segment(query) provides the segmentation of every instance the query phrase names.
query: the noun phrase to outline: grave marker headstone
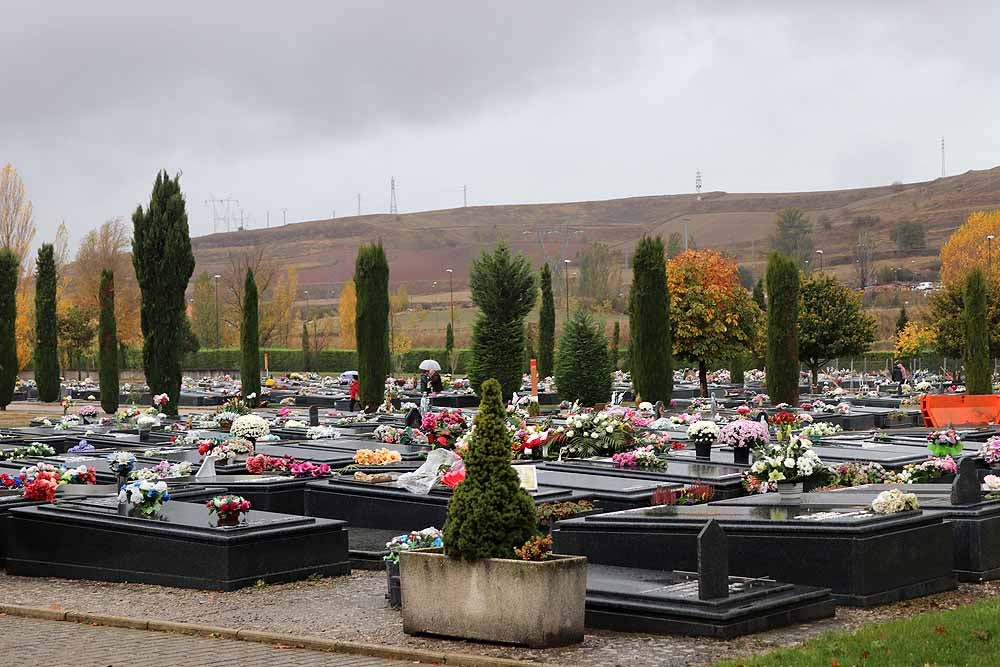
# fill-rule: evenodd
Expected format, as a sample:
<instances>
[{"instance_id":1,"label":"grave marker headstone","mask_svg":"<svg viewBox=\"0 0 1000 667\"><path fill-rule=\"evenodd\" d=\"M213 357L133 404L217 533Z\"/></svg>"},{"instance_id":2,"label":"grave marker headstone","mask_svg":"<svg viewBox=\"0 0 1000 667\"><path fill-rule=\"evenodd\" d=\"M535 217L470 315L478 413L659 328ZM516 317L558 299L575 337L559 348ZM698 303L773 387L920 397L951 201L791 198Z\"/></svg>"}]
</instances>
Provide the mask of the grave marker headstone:
<instances>
[{"instance_id":1,"label":"grave marker headstone","mask_svg":"<svg viewBox=\"0 0 1000 667\"><path fill-rule=\"evenodd\" d=\"M958 465L958 472L952 485L951 494L951 504L956 505L967 505L976 503L983 499L976 465L972 457L967 456L960 459Z\"/></svg>"},{"instance_id":2,"label":"grave marker headstone","mask_svg":"<svg viewBox=\"0 0 1000 667\"><path fill-rule=\"evenodd\" d=\"M729 571L727 538L717 519L712 519L705 526L699 534L697 540L698 573L699 577L698 588L699 599L708 600L729 597Z\"/></svg>"},{"instance_id":3,"label":"grave marker headstone","mask_svg":"<svg viewBox=\"0 0 1000 667\"><path fill-rule=\"evenodd\" d=\"M319 425L318 405L313 405L309 407L309 425L314 427Z\"/></svg>"}]
</instances>

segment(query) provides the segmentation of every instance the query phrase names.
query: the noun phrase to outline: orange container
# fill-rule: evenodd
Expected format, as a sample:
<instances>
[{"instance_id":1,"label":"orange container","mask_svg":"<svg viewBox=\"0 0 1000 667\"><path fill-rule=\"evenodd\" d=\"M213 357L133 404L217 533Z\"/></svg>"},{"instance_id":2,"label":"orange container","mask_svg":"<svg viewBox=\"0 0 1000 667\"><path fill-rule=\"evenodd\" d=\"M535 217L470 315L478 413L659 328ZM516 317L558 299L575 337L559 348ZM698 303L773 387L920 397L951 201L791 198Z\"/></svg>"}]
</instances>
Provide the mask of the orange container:
<instances>
[{"instance_id":1,"label":"orange container","mask_svg":"<svg viewBox=\"0 0 1000 667\"><path fill-rule=\"evenodd\" d=\"M929 394L922 396L920 404L925 426L937 428L946 426L994 424L1000 422L1000 395L933 395Z\"/></svg>"}]
</instances>

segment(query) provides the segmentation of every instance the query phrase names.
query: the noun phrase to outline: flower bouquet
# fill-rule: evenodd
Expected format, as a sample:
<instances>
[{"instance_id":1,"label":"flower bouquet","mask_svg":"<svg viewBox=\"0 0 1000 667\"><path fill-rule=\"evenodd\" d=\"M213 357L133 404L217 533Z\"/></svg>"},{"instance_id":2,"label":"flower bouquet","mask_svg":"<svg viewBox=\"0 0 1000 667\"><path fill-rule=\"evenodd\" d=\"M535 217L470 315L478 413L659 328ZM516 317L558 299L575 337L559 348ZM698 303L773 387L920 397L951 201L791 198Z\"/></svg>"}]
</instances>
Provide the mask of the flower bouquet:
<instances>
[{"instance_id":1,"label":"flower bouquet","mask_svg":"<svg viewBox=\"0 0 1000 667\"><path fill-rule=\"evenodd\" d=\"M695 483L678 489L663 487L658 488L652 493L651 506L666 505L679 505L690 506L710 502L714 496L715 491L714 487L708 484Z\"/></svg>"},{"instance_id":2,"label":"flower bouquet","mask_svg":"<svg viewBox=\"0 0 1000 667\"><path fill-rule=\"evenodd\" d=\"M770 440L770 433L766 425L756 420L739 419L724 425L719 434L719 444L727 445L734 448L734 463L745 464L749 462L749 453L751 449L761 447Z\"/></svg>"},{"instance_id":3,"label":"flower bouquet","mask_svg":"<svg viewBox=\"0 0 1000 667\"><path fill-rule=\"evenodd\" d=\"M662 469L666 466L666 461L657 456L652 446L645 446L626 452L622 452L614 454L612 459L616 467L621 468L632 468L649 469L653 470Z\"/></svg>"},{"instance_id":4,"label":"flower bouquet","mask_svg":"<svg viewBox=\"0 0 1000 667\"><path fill-rule=\"evenodd\" d=\"M34 442L25 447L18 447L8 450L0 451L0 461L18 459L26 457L43 457L55 455L55 449L48 444Z\"/></svg>"},{"instance_id":5,"label":"flower bouquet","mask_svg":"<svg viewBox=\"0 0 1000 667\"><path fill-rule=\"evenodd\" d=\"M69 396L66 396L61 399L60 404L63 410L63 414L65 415L69 409L75 405L75 400Z\"/></svg>"},{"instance_id":6,"label":"flower bouquet","mask_svg":"<svg viewBox=\"0 0 1000 667\"><path fill-rule=\"evenodd\" d=\"M90 452L96 449L84 439L80 440L78 444L71 447L67 450L67 453L81 453Z\"/></svg>"},{"instance_id":7,"label":"flower bouquet","mask_svg":"<svg viewBox=\"0 0 1000 667\"><path fill-rule=\"evenodd\" d=\"M208 439L199 441L198 446L198 451L201 456L211 456L217 459L223 459L232 460L241 455L252 455L254 452L254 444L249 440L236 437L223 442Z\"/></svg>"},{"instance_id":8,"label":"flower bouquet","mask_svg":"<svg viewBox=\"0 0 1000 667\"><path fill-rule=\"evenodd\" d=\"M270 429L266 420L259 416L252 414L247 414L236 418L231 427L230 432L233 436L254 442L270 434Z\"/></svg>"},{"instance_id":9,"label":"flower bouquet","mask_svg":"<svg viewBox=\"0 0 1000 667\"><path fill-rule=\"evenodd\" d=\"M775 436L779 443L784 441L790 439L793 427L798 423L797 417L793 414L784 410L782 410L768 418L775 432Z\"/></svg>"},{"instance_id":10,"label":"flower bouquet","mask_svg":"<svg viewBox=\"0 0 1000 667\"><path fill-rule=\"evenodd\" d=\"M636 438L636 428L629 422L602 412L575 414L568 417L566 425L560 425L550 432L550 449L554 446L560 450L560 457L568 456L585 457L602 455L606 456L633 448Z\"/></svg>"},{"instance_id":11,"label":"flower bouquet","mask_svg":"<svg viewBox=\"0 0 1000 667\"><path fill-rule=\"evenodd\" d=\"M1000 477L991 474L984 477L982 487L986 494L986 499L996 499L1000 498Z\"/></svg>"},{"instance_id":12,"label":"flower bouquet","mask_svg":"<svg viewBox=\"0 0 1000 667\"><path fill-rule=\"evenodd\" d=\"M421 430L410 427L401 428L388 424L384 424L377 427L373 433L373 437L378 441L387 444L395 444L419 446L428 444L428 438Z\"/></svg>"},{"instance_id":13,"label":"flower bouquet","mask_svg":"<svg viewBox=\"0 0 1000 667\"><path fill-rule=\"evenodd\" d=\"M400 552L416 549L439 548L443 547L443 532L433 527L429 527L419 531L413 531L408 534L395 537L389 542L385 544L389 553L383 558L386 562L398 565Z\"/></svg>"},{"instance_id":14,"label":"flower bouquet","mask_svg":"<svg viewBox=\"0 0 1000 667\"><path fill-rule=\"evenodd\" d=\"M874 462L863 463L853 462L848 462L826 466L830 478L829 487L851 487L869 484L880 484L886 482L889 475L882 465Z\"/></svg>"},{"instance_id":15,"label":"flower bouquet","mask_svg":"<svg viewBox=\"0 0 1000 667\"><path fill-rule=\"evenodd\" d=\"M928 483L947 475L957 473L957 464L951 456L932 458L919 464L909 464L904 466L902 471L895 473L887 473L886 483L898 483L909 484Z\"/></svg>"},{"instance_id":16,"label":"flower bouquet","mask_svg":"<svg viewBox=\"0 0 1000 667\"><path fill-rule=\"evenodd\" d=\"M709 458L712 446L720 436L720 428L715 422L706 420L693 422L687 429L687 435L689 440L695 443L696 449L696 454L698 458Z\"/></svg>"},{"instance_id":17,"label":"flower bouquet","mask_svg":"<svg viewBox=\"0 0 1000 667\"><path fill-rule=\"evenodd\" d=\"M216 496L206 502L206 506L209 510L209 514L216 514L218 518L218 526L234 526L239 524L242 515L250 511L251 507L251 502L240 496L234 495L222 495Z\"/></svg>"},{"instance_id":18,"label":"flower bouquet","mask_svg":"<svg viewBox=\"0 0 1000 667\"><path fill-rule=\"evenodd\" d=\"M457 439L470 428L463 413L459 410L446 410L438 412L429 412L422 416L421 432L426 434L429 442L433 448L439 448L454 449Z\"/></svg>"},{"instance_id":19,"label":"flower bouquet","mask_svg":"<svg viewBox=\"0 0 1000 667\"><path fill-rule=\"evenodd\" d=\"M166 460L162 460L155 466L151 468L144 468L132 472L130 477L134 480L160 480L173 479L190 476L192 471L192 464L187 461L176 463L172 463Z\"/></svg>"},{"instance_id":20,"label":"flower bouquet","mask_svg":"<svg viewBox=\"0 0 1000 667\"><path fill-rule=\"evenodd\" d=\"M90 419L96 418L98 413L96 406L90 405L82 405L77 411L78 416L82 418L85 422Z\"/></svg>"},{"instance_id":21,"label":"flower bouquet","mask_svg":"<svg viewBox=\"0 0 1000 667\"><path fill-rule=\"evenodd\" d=\"M266 472L271 472L288 473L289 465L295 460L290 458L273 457L262 454L249 457L246 462L246 468L248 473L253 474L262 474Z\"/></svg>"},{"instance_id":22,"label":"flower bouquet","mask_svg":"<svg viewBox=\"0 0 1000 667\"><path fill-rule=\"evenodd\" d=\"M871 511L876 514L891 514L918 509L919 505L918 500L915 494L904 492L898 489L893 489L881 492L871 503Z\"/></svg>"},{"instance_id":23,"label":"flower bouquet","mask_svg":"<svg viewBox=\"0 0 1000 667\"><path fill-rule=\"evenodd\" d=\"M0 490L7 491L14 491L22 489L26 481L22 475L11 475L7 473L0 473Z\"/></svg>"},{"instance_id":24,"label":"flower bouquet","mask_svg":"<svg viewBox=\"0 0 1000 667\"><path fill-rule=\"evenodd\" d=\"M97 480L95 468L83 465L73 468L65 468L60 471L58 485L76 484L97 485Z\"/></svg>"},{"instance_id":25,"label":"flower bouquet","mask_svg":"<svg viewBox=\"0 0 1000 667\"><path fill-rule=\"evenodd\" d=\"M126 483L130 474L135 467L136 460L135 455L130 452L120 451L107 454L107 458L109 469L116 475L117 483L119 489Z\"/></svg>"},{"instance_id":26,"label":"flower bouquet","mask_svg":"<svg viewBox=\"0 0 1000 667\"><path fill-rule=\"evenodd\" d=\"M801 493L802 484L813 479L817 475L824 472L822 461L812 448L809 440L799 436L791 436L787 440L773 444L769 443L755 450L755 460L747 474L756 478L758 491L764 493L769 489L763 482L775 482L782 495L790 500L797 500L797 495Z\"/></svg>"},{"instance_id":27,"label":"flower bouquet","mask_svg":"<svg viewBox=\"0 0 1000 667\"><path fill-rule=\"evenodd\" d=\"M318 477L331 474L332 470L328 464L320 464L318 465L308 461L302 462L291 462L289 465L289 471L293 477Z\"/></svg>"},{"instance_id":28,"label":"flower bouquet","mask_svg":"<svg viewBox=\"0 0 1000 667\"><path fill-rule=\"evenodd\" d=\"M841 426L837 424L833 424L829 422L816 422L803 429L799 434L813 441L826 437L832 436L842 432L843 430Z\"/></svg>"},{"instance_id":29,"label":"flower bouquet","mask_svg":"<svg viewBox=\"0 0 1000 667\"><path fill-rule=\"evenodd\" d=\"M986 463L992 467L1000 463L1000 436L992 436L985 441L978 455L983 458Z\"/></svg>"},{"instance_id":30,"label":"flower bouquet","mask_svg":"<svg viewBox=\"0 0 1000 667\"><path fill-rule=\"evenodd\" d=\"M55 502L56 492L59 485L59 473L51 471L39 471L31 480L24 483L23 494L26 499L51 503Z\"/></svg>"},{"instance_id":31,"label":"flower bouquet","mask_svg":"<svg viewBox=\"0 0 1000 667\"><path fill-rule=\"evenodd\" d=\"M364 449L358 450L354 457L354 462L359 465L385 465L399 462L402 460L399 452L385 448L380 448L376 450Z\"/></svg>"},{"instance_id":32,"label":"flower bouquet","mask_svg":"<svg viewBox=\"0 0 1000 667\"><path fill-rule=\"evenodd\" d=\"M170 500L167 483L163 481L140 480L131 482L123 486L118 496L119 504L127 507L129 515L151 517L160 509L162 503Z\"/></svg>"},{"instance_id":33,"label":"flower bouquet","mask_svg":"<svg viewBox=\"0 0 1000 667\"><path fill-rule=\"evenodd\" d=\"M960 454L963 450L961 439L955 429L947 429L945 430L931 432L927 437L929 443L928 448L935 457L956 456Z\"/></svg>"}]
</instances>

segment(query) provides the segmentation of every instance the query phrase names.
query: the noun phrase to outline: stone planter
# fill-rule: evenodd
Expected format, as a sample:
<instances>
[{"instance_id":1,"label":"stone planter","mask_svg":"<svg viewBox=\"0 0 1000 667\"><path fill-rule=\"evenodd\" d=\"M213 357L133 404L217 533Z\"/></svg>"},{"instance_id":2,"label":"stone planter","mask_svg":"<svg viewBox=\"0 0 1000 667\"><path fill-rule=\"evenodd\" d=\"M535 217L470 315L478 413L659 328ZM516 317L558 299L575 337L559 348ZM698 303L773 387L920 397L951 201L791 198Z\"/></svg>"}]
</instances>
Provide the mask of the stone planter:
<instances>
[{"instance_id":1,"label":"stone planter","mask_svg":"<svg viewBox=\"0 0 1000 667\"><path fill-rule=\"evenodd\" d=\"M401 553L400 572L403 608L403 631L408 634L431 634L475 640L520 644L535 648L561 646L583 641L587 569L587 558L576 556L558 556L551 561L537 562L502 559L464 561L447 557L439 550L417 550Z\"/></svg>"},{"instance_id":2,"label":"stone planter","mask_svg":"<svg viewBox=\"0 0 1000 667\"><path fill-rule=\"evenodd\" d=\"M777 489L782 503L800 503L803 490L803 483L799 482L795 483L791 482L777 482Z\"/></svg>"}]
</instances>

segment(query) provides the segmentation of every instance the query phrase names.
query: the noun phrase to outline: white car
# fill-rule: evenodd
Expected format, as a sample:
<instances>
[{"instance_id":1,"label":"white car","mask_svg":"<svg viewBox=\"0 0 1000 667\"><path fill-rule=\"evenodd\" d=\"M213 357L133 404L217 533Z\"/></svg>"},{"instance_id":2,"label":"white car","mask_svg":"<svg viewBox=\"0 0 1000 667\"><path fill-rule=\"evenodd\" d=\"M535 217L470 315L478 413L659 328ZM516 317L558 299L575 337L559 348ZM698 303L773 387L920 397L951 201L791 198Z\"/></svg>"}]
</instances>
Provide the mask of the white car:
<instances>
[{"instance_id":1,"label":"white car","mask_svg":"<svg viewBox=\"0 0 1000 667\"><path fill-rule=\"evenodd\" d=\"M918 291L930 291L935 289L935 285L933 282L929 282L925 281L917 284L913 287L913 290Z\"/></svg>"}]
</instances>

